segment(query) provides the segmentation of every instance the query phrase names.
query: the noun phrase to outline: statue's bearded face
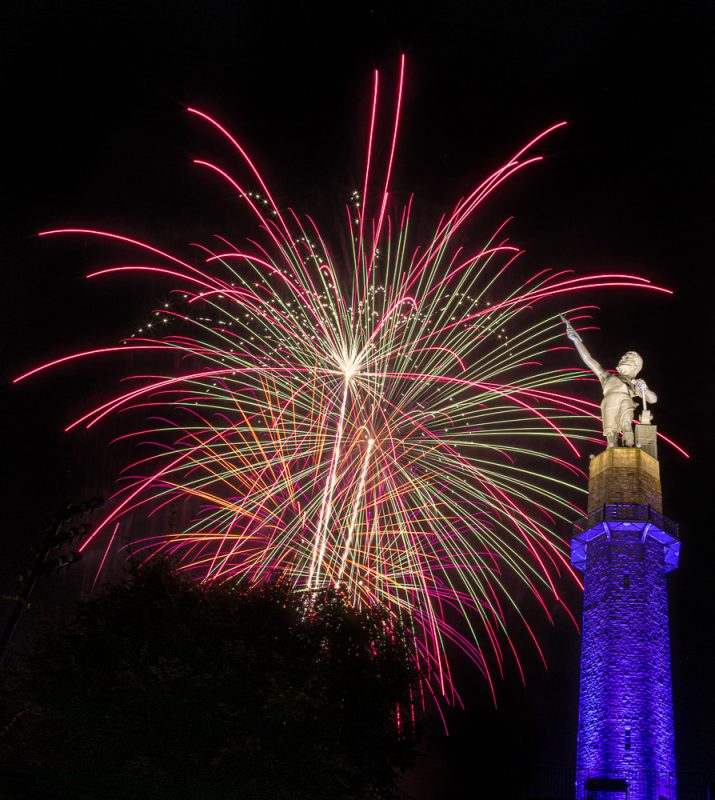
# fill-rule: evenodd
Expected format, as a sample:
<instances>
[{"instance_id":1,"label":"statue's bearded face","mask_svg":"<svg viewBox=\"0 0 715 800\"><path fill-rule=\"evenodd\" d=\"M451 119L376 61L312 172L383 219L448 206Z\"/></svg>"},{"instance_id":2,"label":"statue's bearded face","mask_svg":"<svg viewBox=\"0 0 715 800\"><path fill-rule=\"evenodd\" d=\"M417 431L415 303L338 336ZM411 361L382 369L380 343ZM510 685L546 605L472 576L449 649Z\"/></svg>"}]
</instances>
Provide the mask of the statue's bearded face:
<instances>
[{"instance_id":1,"label":"statue's bearded face","mask_svg":"<svg viewBox=\"0 0 715 800\"><path fill-rule=\"evenodd\" d=\"M634 378L639 372L644 364L639 354L633 351L629 351L622 356L617 366L617 372L627 378Z\"/></svg>"}]
</instances>

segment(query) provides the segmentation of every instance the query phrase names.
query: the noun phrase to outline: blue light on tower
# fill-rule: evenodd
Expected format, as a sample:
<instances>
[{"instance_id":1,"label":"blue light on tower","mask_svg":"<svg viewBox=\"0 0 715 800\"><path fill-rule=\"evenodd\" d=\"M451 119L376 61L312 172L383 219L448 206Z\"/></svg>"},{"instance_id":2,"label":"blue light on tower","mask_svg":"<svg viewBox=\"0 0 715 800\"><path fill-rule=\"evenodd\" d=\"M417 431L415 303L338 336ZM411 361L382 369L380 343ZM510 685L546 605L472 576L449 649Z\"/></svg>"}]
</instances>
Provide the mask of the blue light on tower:
<instances>
[{"instance_id":1,"label":"blue light on tower","mask_svg":"<svg viewBox=\"0 0 715 800\"><path fill-rule=\"evenodd\" d=\"M655 429L650 426L639 426L644 447L611 447L591 460L588 515L575 523L571 549L572 564L584 572L584 593L576 790L577 800L675 800L675 764L666 573L677 567L679 554L677 527L662 515L659 463L655 457Z\"/></svg>"}]
</instances>

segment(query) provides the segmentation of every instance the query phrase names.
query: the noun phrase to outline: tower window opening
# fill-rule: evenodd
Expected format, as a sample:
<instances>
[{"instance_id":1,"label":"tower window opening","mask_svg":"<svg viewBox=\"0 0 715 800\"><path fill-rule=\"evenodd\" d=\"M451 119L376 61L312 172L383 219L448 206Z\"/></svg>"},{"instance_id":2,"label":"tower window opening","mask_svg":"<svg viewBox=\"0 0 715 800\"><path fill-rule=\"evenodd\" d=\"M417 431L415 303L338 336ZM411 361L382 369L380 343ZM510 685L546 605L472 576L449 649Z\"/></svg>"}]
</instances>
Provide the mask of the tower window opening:
<instances>
[{"instance_id":1,"label":"tower window opening","mask_svg":"<svg viewBox=\"0 0 715 800\"><path fill-rule=\"evenodd\" d=\"M628 589L630 584L630 577L628 573L625 573L623 577L623 587L624 589Z\"/></svg>"},{"instance_id":2,"label":"tower window opening","mask_svg":"<svg viewBox=\"0 0 715 800\"><path fill-rule=\"evenodd\" d=\"M631 748L631 728L627 726L625 729L625 750L630 750Z\"/></svg>"}]
</instances>

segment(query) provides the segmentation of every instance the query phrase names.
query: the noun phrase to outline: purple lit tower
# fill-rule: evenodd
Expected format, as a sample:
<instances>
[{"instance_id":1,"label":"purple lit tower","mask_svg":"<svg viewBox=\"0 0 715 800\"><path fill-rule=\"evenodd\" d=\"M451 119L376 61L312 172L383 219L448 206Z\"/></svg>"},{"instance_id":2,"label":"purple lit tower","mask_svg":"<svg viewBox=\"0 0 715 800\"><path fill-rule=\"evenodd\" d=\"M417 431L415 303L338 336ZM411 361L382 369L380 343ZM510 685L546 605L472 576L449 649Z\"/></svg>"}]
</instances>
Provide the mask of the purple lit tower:
<instances>
[{"instance_id":1,"label":"purple lit tower","mask_svg":"<svg viewBox=\"0 0 715 800\"><path fill-rule=\"evenodd\" d=\"M611 446L590 461L588 515L576 523L571 546L572 564L584 573L584 592L576 792L576 800L675 800L675 762L666 574L677 567L679 554L676 526L662 515L662 499L655 425L636 425L634 446Z\"/></svg>"}]
</instances>

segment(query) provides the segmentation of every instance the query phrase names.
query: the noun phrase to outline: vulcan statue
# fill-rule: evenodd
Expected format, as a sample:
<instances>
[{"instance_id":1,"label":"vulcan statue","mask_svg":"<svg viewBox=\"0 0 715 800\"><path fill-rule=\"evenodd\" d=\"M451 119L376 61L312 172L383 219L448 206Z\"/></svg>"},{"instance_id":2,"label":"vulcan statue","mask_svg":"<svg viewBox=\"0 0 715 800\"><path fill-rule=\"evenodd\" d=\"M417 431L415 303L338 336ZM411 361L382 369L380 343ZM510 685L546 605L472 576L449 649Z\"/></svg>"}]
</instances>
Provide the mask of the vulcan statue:
<instances>
[{"instance_id":1,"label":"vulcan statue","mask_svg":"<svg viewBox=\"0 0 715 800\"><path fill-rule=\"evenodd\" d=\"M643 366L643 360L637 352L629 351L623 355L616 368L616 374L607 371L590 354L584 345L580 336L563 316L562 318L566 325L566 334L573 343L586 366L599 378L603 391L603 399L601 404L603 431L609 449L617 445L619 434L623 435L623 445L630 447L634 446L633 420L635 407L634 398L640 397L643 404L643 410L640 416L640 423L650 424L652 417L646 404L658 402L656 394L648 388L644 380L636 377Z\"/></svg>"}]
</instances>

